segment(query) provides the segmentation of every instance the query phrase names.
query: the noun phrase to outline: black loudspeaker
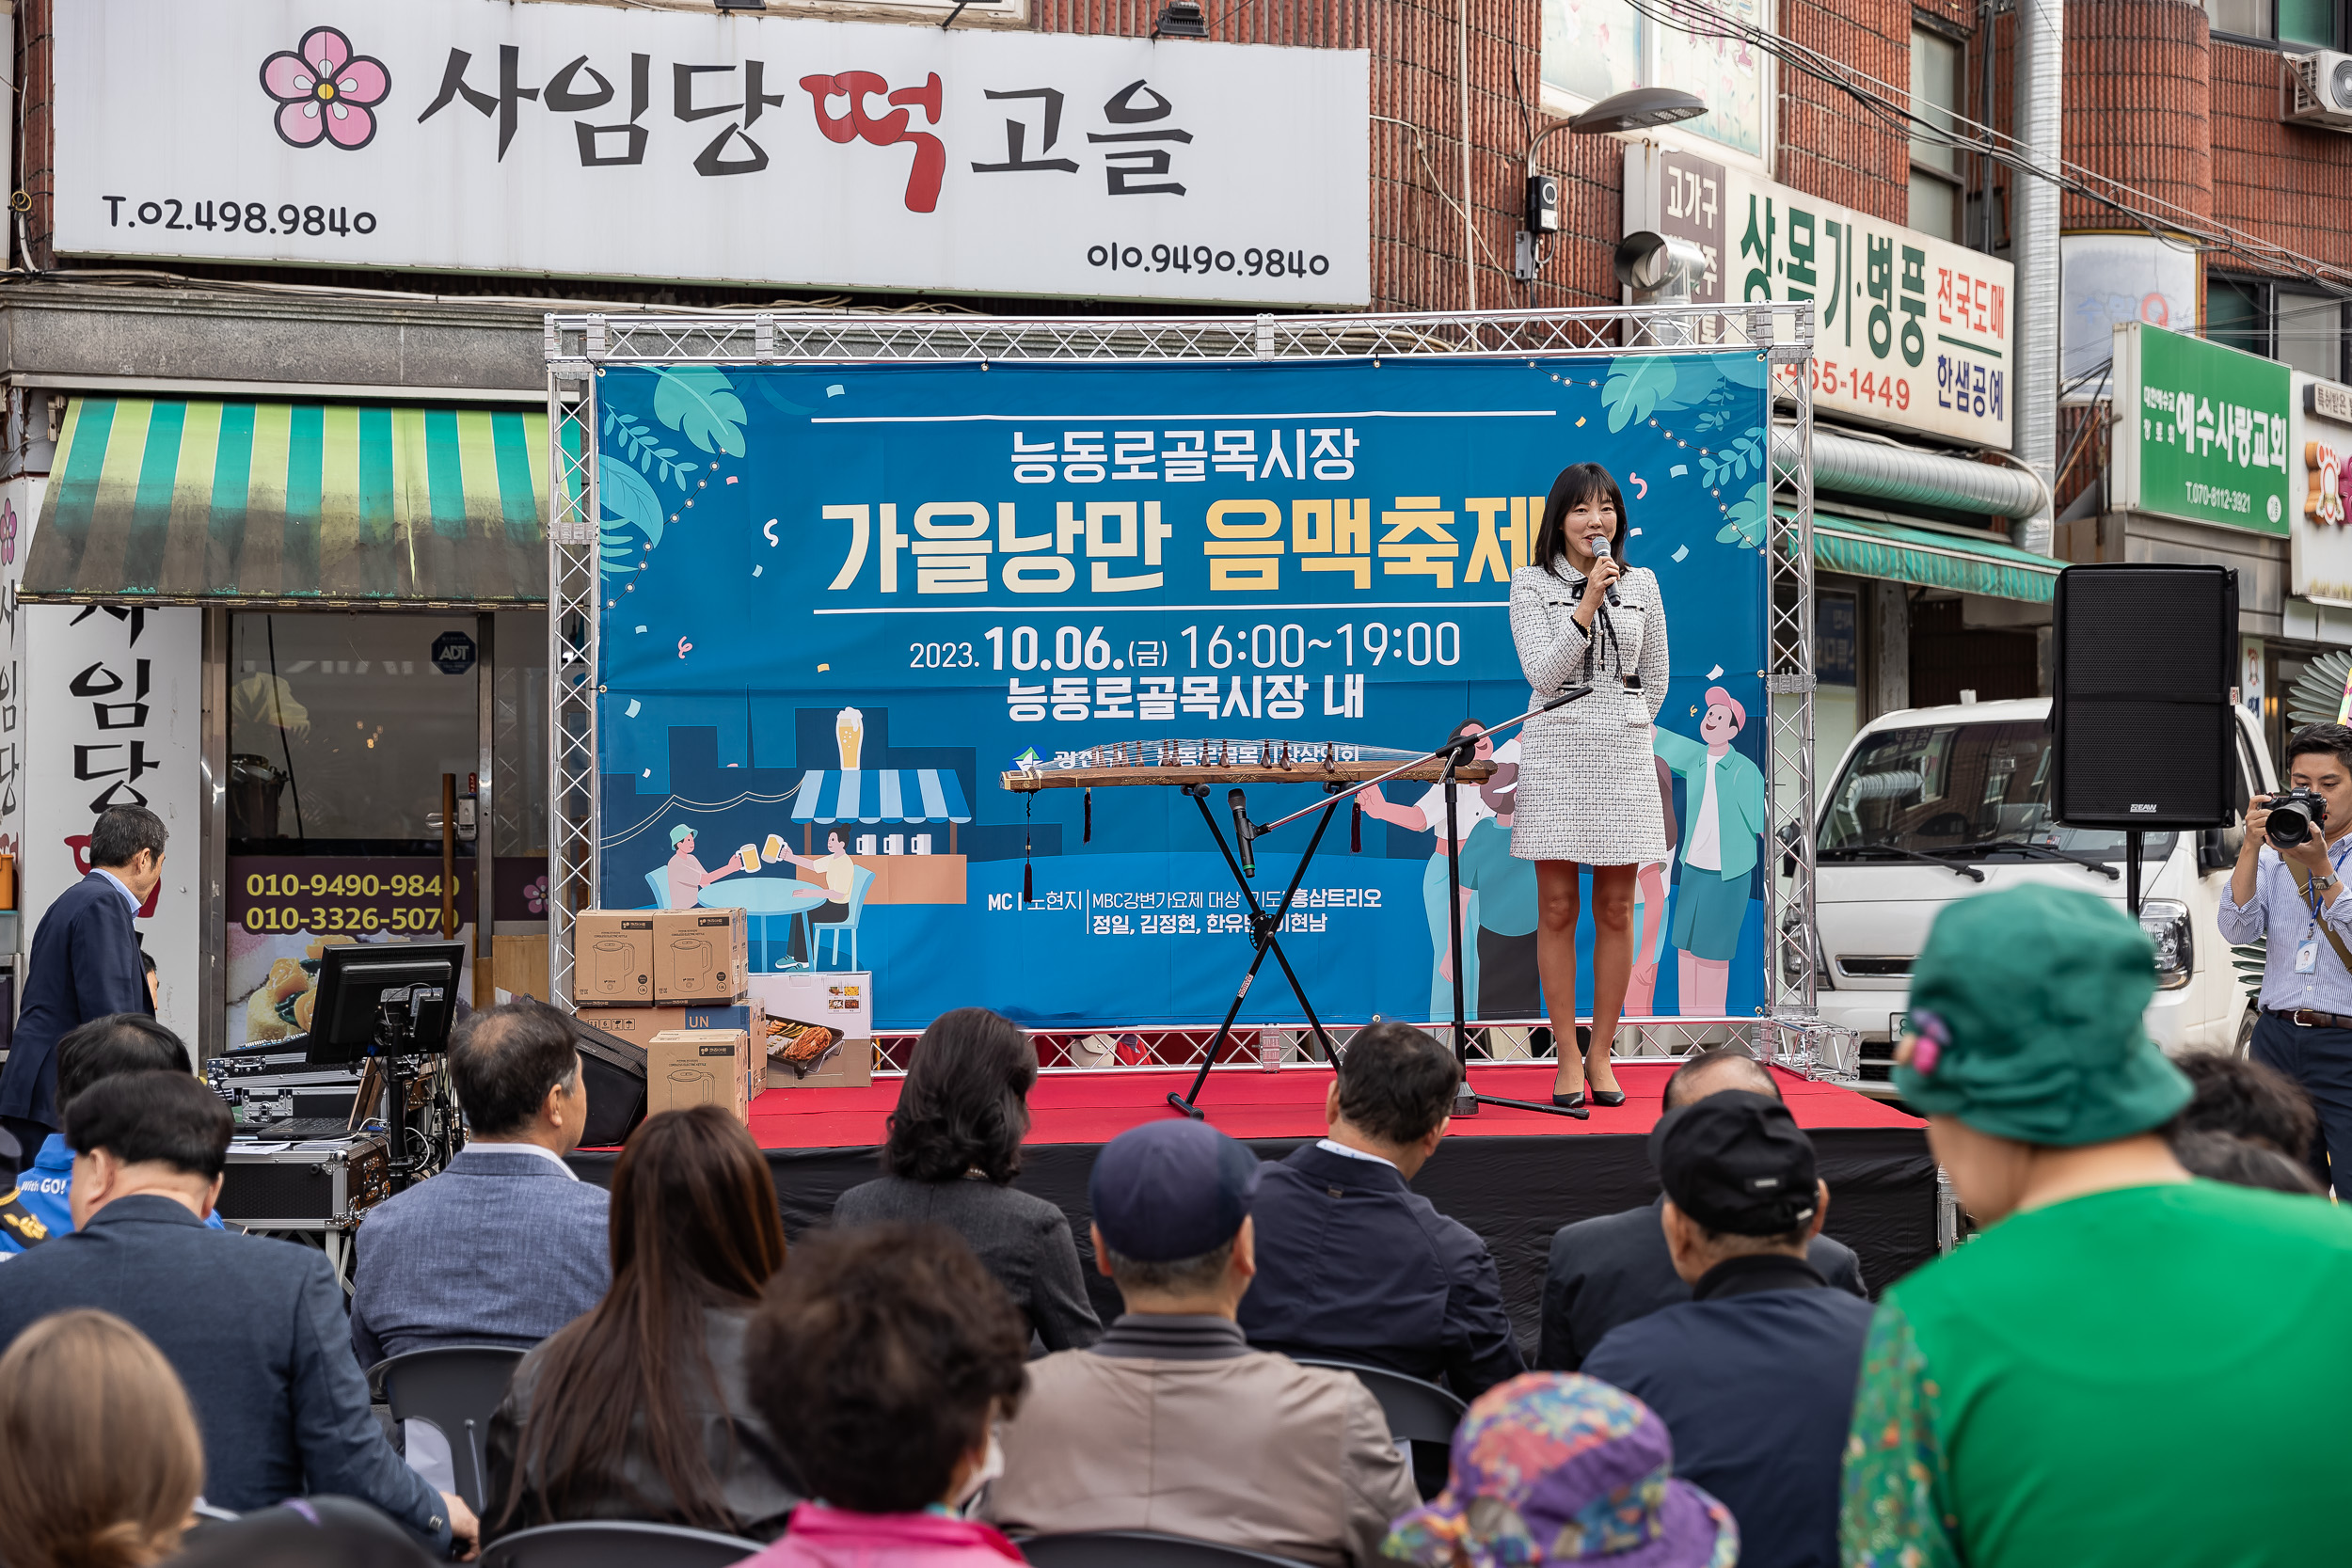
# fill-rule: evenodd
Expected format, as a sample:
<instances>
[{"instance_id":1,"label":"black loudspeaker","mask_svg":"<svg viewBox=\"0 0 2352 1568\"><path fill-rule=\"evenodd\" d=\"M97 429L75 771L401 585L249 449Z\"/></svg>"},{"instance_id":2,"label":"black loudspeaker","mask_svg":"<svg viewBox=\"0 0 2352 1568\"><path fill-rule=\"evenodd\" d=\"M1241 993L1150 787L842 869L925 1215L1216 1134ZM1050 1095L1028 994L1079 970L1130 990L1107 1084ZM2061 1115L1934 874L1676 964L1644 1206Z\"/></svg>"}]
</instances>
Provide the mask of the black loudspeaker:
<instances>
[{"instance_id":1,"label":"black loudspeaker","mask_svg":"<svg viewBox=\"0 0 2352 1568\"><path fill-rule=\"evenodd\" d=\"M569 1020L580 1057L588 1094L588 1116L581 1140L583 1148L609 1148L620 1146L646 1115L646 1069L644 1048L608 1033L575 1017Z\"/></svg>"},{"instance_id":2,"label":"black loudspeaker","mask_svg":"<svg viewBox=\"0 0 2352 1568\"><path fill-rule=\"evenodd\" d=\"M2058 576L2055 595L2054 768L2051 800L2056 819L2068 826L2115 829L2189 830L2226 826L2235 816L2233 721L2229 707L2237 653L2236 573L2209 565L2117 564L2068 566Z\"/></svg>"}]
</instances>

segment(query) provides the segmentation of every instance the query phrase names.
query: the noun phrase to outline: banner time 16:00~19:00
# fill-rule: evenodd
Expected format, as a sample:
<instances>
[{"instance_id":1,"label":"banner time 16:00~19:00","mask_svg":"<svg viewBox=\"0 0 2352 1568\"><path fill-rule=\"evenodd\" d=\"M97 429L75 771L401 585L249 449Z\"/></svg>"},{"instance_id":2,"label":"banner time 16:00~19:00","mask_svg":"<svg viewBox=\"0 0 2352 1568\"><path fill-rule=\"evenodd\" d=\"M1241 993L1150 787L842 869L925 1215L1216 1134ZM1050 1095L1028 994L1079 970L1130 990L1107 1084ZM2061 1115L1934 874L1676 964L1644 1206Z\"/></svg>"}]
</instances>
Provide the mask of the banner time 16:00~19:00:
<instances>
[{"instance_id":1,"label":"banner time 16:00~19:00","mask_svg":"<svg viewBox=\"0 0 2352 1568\"><path fill-rule=\"evenodd\" d=\"M1448 622L1343 624L1312 638L1302 625L1260 623L1247 628L1217 624L1204 634L1197 624L1180 631L1190 669L1296 669L1305 666L1312 654L1335 651L1343 667L1357 668L1359 651L1366 666L1375 668L1392 658L1417 667L1455 665L1461 657L1460 626ZM1033 626L988 627L978 641L910 641L908 669L979 669L984 647L990 671L1160 669L1169 666L1171 644L1166 641L1136 640L1116 648L1104 636L1105 627L1060 626L1048 636Z\"/></svg>"}]
</instances>

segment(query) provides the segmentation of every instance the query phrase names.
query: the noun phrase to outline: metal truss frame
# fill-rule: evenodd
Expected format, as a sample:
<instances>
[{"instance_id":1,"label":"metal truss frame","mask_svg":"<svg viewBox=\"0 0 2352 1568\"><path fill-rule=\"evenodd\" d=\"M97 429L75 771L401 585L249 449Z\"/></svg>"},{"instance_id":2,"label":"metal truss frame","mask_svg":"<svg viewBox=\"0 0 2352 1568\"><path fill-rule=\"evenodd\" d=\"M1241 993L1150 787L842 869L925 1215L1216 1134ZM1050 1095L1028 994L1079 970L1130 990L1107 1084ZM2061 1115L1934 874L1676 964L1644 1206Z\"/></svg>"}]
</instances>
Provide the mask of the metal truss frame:
<instances>
[{"instance_id":1,"label":"metal truss frame","mask_svg":"<svg viewBox=\"0 0 2352 1568\"><path fill-rule=\"evenodd\" d=\"M549 990L557 1005L572 1003L576 915L595 903L601 816L596 754L598 538L596 470L596 378L611 365L1144 361L1190 363L1444 357L1602 357L1627 353L1695 354L1751 348L1772 364L1772 402L1794 406L1795 442L1768 442L1772 501L1766 523L1767 693L1794 703L1768 703L1768 816L1772 837L1795 861L1792 875L1764 878L1771 1014L1802 1027L1814 1018L1812 754L1813 653L1811 304L1756 303L1739 305L1670 305L1557 310L1334 315L1241 315L1095 318L809 312L548 314L544 330L552 480L548 518L549 664ZM1628 1026L1690 1042L1705 1030L1751 1032L1755 1020L1684 1020ZM1161 1037L1174 1049L1185 1030L1081 1032Z\"/></svg>"}]
</instances>

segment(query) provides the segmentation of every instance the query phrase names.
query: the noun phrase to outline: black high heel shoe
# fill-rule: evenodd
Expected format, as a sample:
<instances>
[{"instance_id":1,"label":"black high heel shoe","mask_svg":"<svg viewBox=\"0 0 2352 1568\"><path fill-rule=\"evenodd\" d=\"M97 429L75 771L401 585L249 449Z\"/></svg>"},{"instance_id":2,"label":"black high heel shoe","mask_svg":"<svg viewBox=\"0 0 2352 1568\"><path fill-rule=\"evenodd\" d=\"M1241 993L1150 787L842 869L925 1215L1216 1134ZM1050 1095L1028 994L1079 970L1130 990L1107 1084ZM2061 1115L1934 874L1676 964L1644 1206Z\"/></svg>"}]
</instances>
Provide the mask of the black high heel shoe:
<instances>
[{"instance_id":1,"label":"black high heel shoe","mask_svg":"<svg viewBox=\"0 0 2352 1568\"><path fill-rule=\"evenodd\" d=\"M1602 1090L1592 1087L1589 1092L1592 1104L1604 1108L1621 1107L1626 1101L1626 1094L1621 1090ZM1588 1056L1590 1048L1591 1026L1579 1025L1576 1032L1580 1056ZM1579 1096L1580 1103L1584 1097Z\"/></svg>"},{"instance_id":2,"label":"black high heel shoe","mask_svg":"<svg viewBox=\"0 0 2352 1568\"><path fill-rule=\"evenodd\" d=\"M1552 1096L1552 1104L1564 1109L1575 1109L1586 1105L1586 1092L1581 1090L1573 1095L1565 1095L1555 1092ZM1576 1045L1581 1062L1589 1047L1591 1030L1589 1026L1577 1025L1574 1032ZM1594 1102L1600 1103L1597 1091Z\"/></svg>"}]
</instances>

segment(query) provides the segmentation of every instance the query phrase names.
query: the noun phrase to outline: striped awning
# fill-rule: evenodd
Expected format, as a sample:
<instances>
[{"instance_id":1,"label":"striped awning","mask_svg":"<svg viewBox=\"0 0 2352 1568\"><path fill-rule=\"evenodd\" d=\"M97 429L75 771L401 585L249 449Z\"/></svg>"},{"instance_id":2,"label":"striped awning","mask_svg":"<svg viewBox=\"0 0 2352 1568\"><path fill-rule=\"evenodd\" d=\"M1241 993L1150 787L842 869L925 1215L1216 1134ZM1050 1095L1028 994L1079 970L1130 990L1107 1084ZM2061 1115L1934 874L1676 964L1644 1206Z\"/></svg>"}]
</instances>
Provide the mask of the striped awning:
<instances>
[{"instance_id":1,"label":"striped awning","mask_svg":"<svg viewBox=\"0 0 2352 1568\"><path fill-rule=\"evenodd\" d=\"M146 603L495 606L543 603L546 597L547 416L537 411L87 397L71 404L27 558L21 596L27 600Z\"/></svg>"},{"instance_id":2,"label":"striped awning","mask_svg":"<svg viewBox=\"0 0 2352 1568\"><path fill-rule=\"evenodd\" d=\"M1906 582L1962 593L2042 603L2052 601L2057 576L2067 562L2024 551L1988 535L1979 537L1845 516L1816 509L1813 523L1813 555L1817 566L1850 575Z\"/></svg>"},{"instance_id":3,"label":"striped awning","mask_svg":"<svg viewBox=\"0 0 2352 1568\"><path fill-rule=\"evenodd\" d=\"M792 818L802 822L969 822L972 816L956 773L938 769L806 770L793 799Z\"/></svg>"}]
</instances>

